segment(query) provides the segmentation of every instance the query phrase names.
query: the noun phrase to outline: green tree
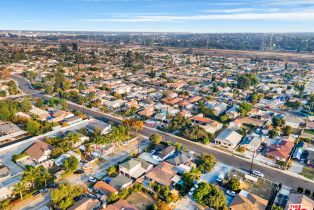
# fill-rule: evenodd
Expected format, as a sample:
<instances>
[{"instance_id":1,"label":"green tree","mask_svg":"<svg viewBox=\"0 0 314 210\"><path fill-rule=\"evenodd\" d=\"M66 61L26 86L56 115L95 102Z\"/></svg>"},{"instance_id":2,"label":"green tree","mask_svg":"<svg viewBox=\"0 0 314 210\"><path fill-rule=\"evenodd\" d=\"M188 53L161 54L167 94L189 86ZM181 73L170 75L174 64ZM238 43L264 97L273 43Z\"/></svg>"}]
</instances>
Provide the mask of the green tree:
<instances>
[{"instance_id":1,"label":"green tree","mask_svg":"<svg viewBox=\"0 0 314 210\"><path fill-rule=\"evenodd\" d=\"M237 78L237 86L240 90L241 89L245 90L250 88L250 86L258 84L259 81L258 80L256 76L251 74L245 74L247 75L242 75Z\"/></svg>"},{"instance_id":2,"label":"green tree","mask_svg":"<svg viewBox=\"0 0 314 210\"><path fill-rule=\"evenodd\" d=\"M269 132L269 136L270 138L274 138L278 136L278 131L274 129L270 131Z\"/></svg>"},{"instance_id":3,"label":"green tree","mask_svg":"<svg viewBox=\"0 0 314 210\"><path fill-rule=\"evenodd\" d=\"M110 166L108 170L108 175L110 176L114 176L117 172L117 170L115 166Z\"/></svg>"},{"instance_id":4,"label":"green tree","mask_svg":"<svg viewBox=\"0 0 314 210\"><path fill-rule=\"evenodd\" d=\"M285 123L284 119L276 117L273 117L272 120L272 124L275 128L280 127L282 127Z\"/></svg>"},{"instance_id":5,"label":"green tree","mask_svg":"<svg viewBox=\"0 0 314 210\"><path fill-rule=\"evenodd\" d=\"M272 206L271 210L283 210L283 208L279 206L275 205L273 206Z\"/></svg>"},{"instance_id":6,"label":"green tree","mask_svg":"<svg viewBox=\"0 0 314 210\"><path fill-rule=\"evenodd\" d=\"M46 94L51 95L54 91L55 88L54 87L52 84L47 84L49 85L45 85L45 92Z\"/></svg>"},{"instance_id":7,"label":"green tree","mask_svg":"<svg viewBox=\"0 0 314 210\"><path fill-rule=\"evenodd\" d=\"M216 163L216 159L214 155L203 153L205 154L202 154L198 161L198 167L201 171L205 171L207 172L211 171L214 167Z\"/></svg>"},{"instance_id":8,"label":"green tree","mask_svg":"<svg viewBox=\"0 0 314 210\"><path fill-rule=\"evenodd\" d=\"M35 106L39 108L42 108L44 106L44 102L43 99L40 98L36 98L35 101Z\"/></svg>"},{"instance_id":9,"label":"green tree","mask_svg":"<svg viewBox=\"0 0 314 210\"><path fill-rule=\"evenodd\" d=\"M32 107L32 102L28 99L24 99L20 104L21 110L24 112L28 112Z\"/></svg>"},{"instance_id":10,"label":"green tree","mask_svg":"<svg viewBox=\"0 0 314 210\"><path fill-rule=\"evenodd\" d=\"M259 100L259 95L255 92L251 95L250 99L251 103L256 104Z\"/></svg>"},{"instance_id":11,"label":"green tree","mask_svg":"<svg viewBox=\"0 0 314 210\"><path fill-rule=\"evenodd\" d=\"M40 132L40 124L36 121L32 120L28 120L27 124L26 125L26 130L32 135L38 135Z\"/></svg>"},{"instance_id":12,"label":"green tree","mask_svg":"<svg viewBox=\"0 0 314 210\"><path fill-rule=\"evenodd\" d=\"M14 186L14 190L18 193L20 198L23 200L23 193L25 192L26 188L24 183L23 182L19 182Z\"/></svg>"},{"instance_id":13,"label":"green tree","mask_svg":"<svg viewBox=\"0 0 314 210\"><path fill-rule=\"evenodd\" d=\"M250 103L244 102L240 104L239 107L239 111L242 116L244 116L248 114L252 109L252 105Z\"/></svg>"},{"instance_id":14,"label":"green tree","mask_svg":"<svg viewBox=\"0 0 314 210\"><path fill-rule=\"evenodd\" d=\"M282 133L283 131L283 135L288 136L291 134L292 128L292 127L288 125L284 127L283 126Z\"/></svg>"},{"instance_id":15,"label":"green tree","mask_svg":"<svg viewBox=\"0 0 314 210\"><path fill-rule=\"evenodd\" d=\"M67 101L65 99L61 99L60 104L61 104L61 108L62 110L66 110L68 107Z\"/></svg>"},{"instance_id":16,"label":"green tree","mask_svg":"<svg viewBox=\"0 0 314 210\"><path fill-rule=\"evenodd\" d=\"M156 145L160 144L162 140L162 136L159 134L154 134L149 137L151 138L149 138L152 143L152 144Z\"/></svg>"},{"instance_id":17,"label":"green tree","mask_svg":"<svg viewBox=\"0 0 314 210\"><path fill-rule=\"evenodd\" d=\"M0 107L0 120L4 121L8 121L10 119L11 115L11 114L10 110L6 107Z\"/></svg>"},{"instance_id":18,"label":"green tree","mask_svg":"<svg viewBox=\"0 0 314 210\"><path fill-rule=\"evenodd\" d=\"M233 177L229 179L227 185L230 190L234 191L238 191L240 188L240 180L234 177Z\"/></svg>"},{"instance_id":19,"label":"green tree","mask_svg":"<svg viewBox=\"0 0 314 210\"><path fill-rule=\"evenodd\" d=\"M67 173L71 173L75 171L76 170L77 170L79 163L78 159L76 157L72 156L68 158L67 158L64 163L65 170Z\"/></svg>"},{"instance_id":20,"label":"green tree","mask_svg":"<svg viewBox=\"0 0 314 210\"><path fill-rule=\"evenodd\" d=\"M7 96L7 92L5 90L1 90L0 93L0 97L6 97Z\"/></svg>"},{"instance_id":21,"label":"green tree","mask_svg":"<svg viewBox=\"0 0 314 210\"><path fill-rule=\"evenodd\" d=\"M244 89L244 90L248 89L251 85L250 79L248 77L244 76L240 76L237 80L237 85L239 89Z\"/></svg>"},{"instance_id":22,"label":"green tree","mask_svg":"<svg viewBox=\"0 0 314 210\"><path fill-rule=\"evenodd\" d=\"M66 184L61 184L58 189L53 189L51 193L51 197L53 204L58 206L60 209L64 210L66 209L75 203L75 202L74 198L79 196L83 194L84 191L82 187L81 186Z\"/></svg>"},{"instance_id":23,"label":"green tree","mask_svg":"<svg viewBox=\"0 0 314 210\"><path fill-rule=\"evenodd\" d=\"M193 197L199 204L213 208L217 210L222 210L226 209L227 201L226 197L223 191L218 188L218 187L214 185L209 183L201 182L198 187L194 192Z\"/></svg>"}]
</instances>

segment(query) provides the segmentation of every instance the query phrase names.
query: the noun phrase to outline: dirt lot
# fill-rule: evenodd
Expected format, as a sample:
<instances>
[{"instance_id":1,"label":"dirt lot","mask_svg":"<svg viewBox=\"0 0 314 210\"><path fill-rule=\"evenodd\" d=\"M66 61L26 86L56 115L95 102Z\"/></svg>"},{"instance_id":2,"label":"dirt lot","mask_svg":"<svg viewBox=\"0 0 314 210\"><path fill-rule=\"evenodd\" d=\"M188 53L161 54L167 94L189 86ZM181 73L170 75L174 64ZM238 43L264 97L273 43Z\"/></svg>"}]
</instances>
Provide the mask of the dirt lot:
<instances>
[{"instance_id":1,"label":"dirt lot","mask_svg":"<svg viewBox=\"0 0 314 210\"><path fill-rule=\"evenodd\" d=\"M149 196L141 192L134 192L136 193L132 193L127 199L127 200L130 204L135 206L140 209L146 209L147 206L152 204L155 203L153 199Z\"/></svg>"},{"instance_id":2,"label":"dirt lot","mask_svg":"<svg viewBox=\"0 0 314 210\"><path fill-rule=\"evenodd\" d=\"M259 177L257 182L255 182L251 181L244 178L244 173L241 172L236 170L235 172L231 172L231 177L234 175L241 180L241 189L249 192L260 196L263 198L268 200L271 194L272 187L274 183L266 179L260 178Z\"/></svg>"}]
</instances>

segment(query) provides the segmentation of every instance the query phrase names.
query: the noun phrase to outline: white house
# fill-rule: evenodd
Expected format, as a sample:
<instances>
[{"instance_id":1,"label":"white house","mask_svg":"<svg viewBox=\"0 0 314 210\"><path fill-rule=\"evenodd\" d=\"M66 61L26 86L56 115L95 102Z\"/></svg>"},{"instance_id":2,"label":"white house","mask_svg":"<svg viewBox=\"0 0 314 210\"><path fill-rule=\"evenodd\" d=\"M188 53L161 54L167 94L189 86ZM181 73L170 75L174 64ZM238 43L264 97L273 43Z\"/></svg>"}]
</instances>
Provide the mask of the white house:
<instances>
[{"instance_id":1,"label":"white house","mask_svg":"<svg viewBox=\"0 0 314 210\"><path fill-rule=\"evenodd\" d=\"M240 142L242 138L242 135L241 135L234 130L229 128L227 128L214 139L214 143L219 145L223 147L225 147L231 150L235 149L235 148Z\"/></svg>"}]
</instances>

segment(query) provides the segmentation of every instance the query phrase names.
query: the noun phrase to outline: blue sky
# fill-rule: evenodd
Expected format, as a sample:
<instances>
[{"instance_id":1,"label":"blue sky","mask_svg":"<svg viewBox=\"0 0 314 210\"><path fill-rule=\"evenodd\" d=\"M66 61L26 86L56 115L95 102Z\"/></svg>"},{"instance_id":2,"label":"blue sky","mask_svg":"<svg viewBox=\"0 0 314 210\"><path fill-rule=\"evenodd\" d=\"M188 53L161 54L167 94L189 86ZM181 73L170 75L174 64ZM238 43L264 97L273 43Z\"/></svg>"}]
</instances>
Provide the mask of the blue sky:
<instances>
[{"instance_id":1,"label":"blue sky","mask_svg":"<svg viewBox=\"0 0 314 210\"><path fill-rule=\"evenodd\" d=\"M73 30L92 31L126 31L149 32L207 32L211 33L226 32L314 32L314 0L2 0L0 8L0 30L56 30L69 31Z\"/></svg>"}]
</instances>

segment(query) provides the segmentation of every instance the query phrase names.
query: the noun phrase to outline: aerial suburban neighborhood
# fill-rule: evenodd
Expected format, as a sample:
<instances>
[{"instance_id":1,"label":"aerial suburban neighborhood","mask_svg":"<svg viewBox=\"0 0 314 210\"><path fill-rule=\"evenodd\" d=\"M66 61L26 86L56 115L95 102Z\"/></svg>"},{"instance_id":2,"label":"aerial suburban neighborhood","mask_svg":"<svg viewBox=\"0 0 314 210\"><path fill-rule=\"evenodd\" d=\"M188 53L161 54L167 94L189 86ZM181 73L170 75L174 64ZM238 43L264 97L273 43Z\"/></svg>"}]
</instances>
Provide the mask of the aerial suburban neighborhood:
<instances>
[{"instance_id":1,"label":"aerial suburban neighborhood","mask_svg":"<svg viewBox=\"0 0 314 210\"><path fill-rule=\"evenodd\" d=\"M314 65L310 63L291 62L272 59L229 56L225 55L213 56L191 50L121 46L117 47L91 47L64 40L59 44L26 44L18 42L3 41L0 45L1 55L0 147L0 201L4 209L21 209L22 205L37 209L203 209L207 207L231 210L284 208L298 202L313 208L314 184ZM3 32L3 37L9 36Z\"/></svg>"},{"instance_id":2,"label":"aerial suburban neighborhood","mask_svg":"<svg viewBox=\"0 0 314 210\"><path fill-rule=\"evenodd\" d=\"M9 30L0 26L0 210L314 210L314 33L164 33L164 32L98 32L99 22L104 24L116 23L114 29L120 24L127 28L128 24L141 23L130 31L144 31L140 27L147 24L151 29L163 22L180 24L200 20L191 28L207 20L227 21L231 17L241 21L251 21L252 14L259 21L267 19L270 26L273 15L270 13L284 8L275 5L284 3L285 9L290 7L288 20L296 24L310 15L313 22L314 4L311 1L279 1L263 13L264 7L253 9L248 5L244 8L228 8L228 4L246 5L249 1L207 3L214 8L208 11L205 8L197 8L203 15L169 15L166 9L175 5L178 10L184 5L190 5L192 10L205 2L196 1L170 1L158 12L147 9L135 15L131 10L138 0L64 0L64 4L51 5L50 0L27 5L17 1L18 10L23 13L24 8L37 7L34 17L41 13L43 18L23 18L23 24L45 23L43 13L51 7L54 14L48 22L61 18L60 26L63 30ZM91 31L72 30L65 24L71 16L64 17L61 11L80 17L75 24L94 26ZM103 19L85 18L90 14L80 9L91 4L98 4L99 10L90 12L95 15L111 16ZM128 5L127 12L122 14L110 9L114 4ZM0 24L12 21L12 27L15 27L16 13L10 8L11 13ZM305 15L297 13L297 2L308 5ZM156 1L146 0L141 3L158 9ZM224 6L222 14L214 5ZM43 3L51 6L40 11ZM275 12L277 18L287 14ZM106 2L106 12L100 10ZM88 14L83 19L81 13Z\"/></svg>"}]
</instances>

